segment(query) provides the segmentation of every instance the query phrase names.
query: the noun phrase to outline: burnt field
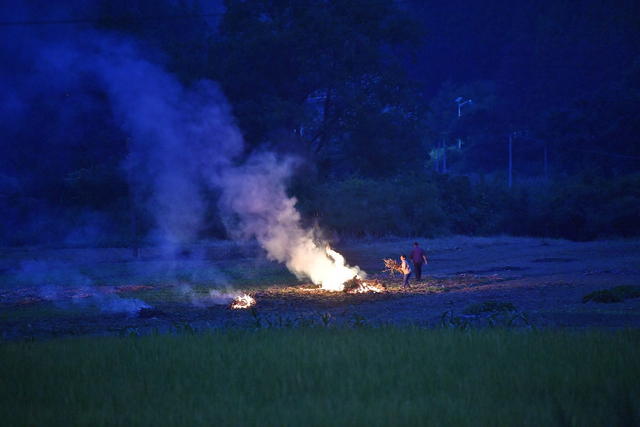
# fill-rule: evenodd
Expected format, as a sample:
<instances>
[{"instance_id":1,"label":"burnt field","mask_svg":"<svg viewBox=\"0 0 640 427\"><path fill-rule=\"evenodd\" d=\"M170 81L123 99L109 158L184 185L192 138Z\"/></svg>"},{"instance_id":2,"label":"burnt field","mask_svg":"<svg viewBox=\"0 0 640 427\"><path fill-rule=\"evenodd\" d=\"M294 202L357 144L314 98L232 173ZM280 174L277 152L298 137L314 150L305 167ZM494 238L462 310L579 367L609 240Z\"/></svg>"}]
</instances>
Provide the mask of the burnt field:
<instances>
[{"instance_id":1,"label":"burnt field","mask_svg":"<svg viewBox=\"0 0 640 427\"><path fill-rule=\"evenodd\" d=\"M412 277L410 289L402 289L400 277L384 273L382 259L408 251L411 241L400 239L343 242L337 246L350 265L358 265L384 288L383 292L356 294L324 291L312 284L298 280L278 264L266 260L256 246L217 242L204 243L183 252L179 259L165 259L157 249L147 247L137 259L127 249L105 248L48 248L4 249L0 263L0 329L4 339L92 334L141 334L210 329L315 326L377 326L384 325L467 328L471 327L598 328L640 327L640 243L636 240L599 241L582 243L554 240L501 237L487 238L454 237L422 241L430 261L419 284ZM232 299L244 293L250 294L257 302L250 309L230 309Z\"/></svg>"}]
</instances>

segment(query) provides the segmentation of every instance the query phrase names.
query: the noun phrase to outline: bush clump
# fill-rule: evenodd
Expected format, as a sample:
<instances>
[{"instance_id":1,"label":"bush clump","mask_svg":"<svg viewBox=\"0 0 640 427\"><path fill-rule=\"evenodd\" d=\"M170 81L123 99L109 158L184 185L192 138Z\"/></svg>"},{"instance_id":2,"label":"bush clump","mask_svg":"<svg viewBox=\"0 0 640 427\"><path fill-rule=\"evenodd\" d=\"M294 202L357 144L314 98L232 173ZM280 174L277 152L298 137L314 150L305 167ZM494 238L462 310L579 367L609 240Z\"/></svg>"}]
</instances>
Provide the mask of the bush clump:
<instances>
[{"instance_id":1,"label":"bush clump","mask_svg":"<svg viewBox=\"0 0 640 427\"><path fill-rule=\"evenodd\" d=\"M610 288L592 292L584 296L582 300L584 304L590 301L602 303L614 303L621 302L627 299L637 298L640 297L640 286L617 286Z\"/></svg>"},{"instance_id":2,"label":"bush clump","mask_svg":"<svg viewBox=\"0 0 640 427\"><path fill-rule=\"evenodd\" d=\"M304 217L317 221L321 227L346 236L380 236L393 235L430 237L449 234L482 235L505 234L562 238L580 241L617 236L630 237L640 235L640 223L637 218L640 207L640 174L607 179L582 176L546 182L523 182L509 190L499 177L484 177L476 180L465 176L435 175L424 173L413 173L381 178L354 177L311 182L299 185L294 192Z\"/></svg>"},{"instance_id":3,"label":"bush clump","mask_svg":"<svg viewBox=\"0 0 640 427\"><path fill-rule=\"evenodd\" d=\"M488 312L509 312L516 311L516 307L512 303L508 302L487 301L485 302L473 304L467 307L462 313L470 315L475 315Z\"/></svg>"}]
</instances>

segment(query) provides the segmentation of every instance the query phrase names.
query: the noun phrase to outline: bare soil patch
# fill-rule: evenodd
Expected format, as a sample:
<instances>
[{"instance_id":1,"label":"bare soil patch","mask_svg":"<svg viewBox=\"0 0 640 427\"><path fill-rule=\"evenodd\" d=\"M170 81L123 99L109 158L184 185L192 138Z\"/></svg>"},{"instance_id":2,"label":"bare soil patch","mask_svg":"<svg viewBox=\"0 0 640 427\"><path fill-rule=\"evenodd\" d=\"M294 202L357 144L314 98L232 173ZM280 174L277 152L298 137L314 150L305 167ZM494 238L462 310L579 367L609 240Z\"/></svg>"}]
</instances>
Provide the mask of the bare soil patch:
<instances>
[{"instance_id":1,"label":"bare soil patch","mask_svg":"<svg viewBox=\"0 0 640 427\"><path fill-rule=\"evenodd\" d=\"M253 248L227 247L221 243L205 248L201 264L220 262L226 252L232 260L243 254L242 263L253 267L249 274L255 282L226 286L250 293L258 302L252 310L231 310L228 305L209 299L205 289L184 291L184 284L170 280L160 283L140 279L140 283L128 281L114 273L103 273L117 283L86 286L73 285L57 287L55 299L49 298L37 284L11 283L12 266L25 259L43 258L61 260L76 258L79 250L61 249L4 250L0 267L5 271L0 289L0 332L5 338L50 336L76 334L98 334L163 332L183 328L196 330L209 328L317 325L376 325L392 323L433 327L459 325L471 326L504 325L518 317L517 326L538 327L591 327L620 328L640 326L640 298L631 298L612 303L582 302L585 295L612 287L640 285L640 240L580 242L503 237L487 238L453 237L421 241L430 258L421 282L411 281L411 288L402 290L400 277L383 273L382 260L408 251L413 240L399 239L343 242L337 246L351 264L358 264L386 288L382 293L349 294L324 291L309 283L260 286L261 269L278 278L277 268L260 260L260 253ZM89 264L114 265L131 262L125 249L94 249L90 253ZM484 303L489 307L508 304L516 309L502 314L490 311L469 315L469 307ZM126 310L105 310L103 304L115 306L126 300Z\"/></svg>"}]
</instances>

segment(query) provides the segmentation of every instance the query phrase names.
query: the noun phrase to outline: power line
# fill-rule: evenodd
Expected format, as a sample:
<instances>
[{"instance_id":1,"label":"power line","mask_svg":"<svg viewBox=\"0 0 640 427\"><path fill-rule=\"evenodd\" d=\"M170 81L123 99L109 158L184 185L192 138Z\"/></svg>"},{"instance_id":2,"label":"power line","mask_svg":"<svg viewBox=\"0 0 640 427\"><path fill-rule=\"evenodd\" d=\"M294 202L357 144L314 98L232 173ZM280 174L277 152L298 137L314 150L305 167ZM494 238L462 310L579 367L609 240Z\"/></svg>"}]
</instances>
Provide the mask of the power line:
<instances>
[{"instance_id":1,"label":"power line","mask_svg":"<svg viewBox=\"0 0 640 427\"><path fill-rule=\"evenodd\" d=\"M223 16L225 13L211 13L207 14L187 15L162 16L152 17L129 17L125 16L116 18L90 19L89 18L73 19L47 20L4 21L0 21L0 26L25 26L44 25L77 24L96 24L114 22L132 22L155 21L162 21L180 19L194 19L204 17L214 17Z\"/></svg>"}]
</instances>

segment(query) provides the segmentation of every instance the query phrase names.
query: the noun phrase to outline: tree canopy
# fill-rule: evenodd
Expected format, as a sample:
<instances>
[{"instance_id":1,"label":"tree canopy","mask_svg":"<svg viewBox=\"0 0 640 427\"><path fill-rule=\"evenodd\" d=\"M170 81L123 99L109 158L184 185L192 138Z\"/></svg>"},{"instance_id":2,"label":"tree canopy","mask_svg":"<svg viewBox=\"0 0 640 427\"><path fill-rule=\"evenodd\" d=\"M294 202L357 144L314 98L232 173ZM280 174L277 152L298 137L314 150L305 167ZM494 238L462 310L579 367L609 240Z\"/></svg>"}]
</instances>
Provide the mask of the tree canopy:
<instances>
[{"instance_id":1,"label":"tree canopy","mask_svg":"<svg viewBox=\"0 0 640 427\"><path fill-rule=\"evenodd\" d=\"M255 146L268 141L277 146L284 144L287 151L306 153L321 163L329 164L335 173L393 174L399 168L417 165L422 151L422 120L425 107L416 85L407 78L399 51L399 47L416 46L422 35L416 21L389 0L370 2L357 1L281 0L226 1L227 10L220 24L218 38L213 48L211 72L222 85L234 108L234 112L249 144Z\"/></svg>"}]
</instances>

